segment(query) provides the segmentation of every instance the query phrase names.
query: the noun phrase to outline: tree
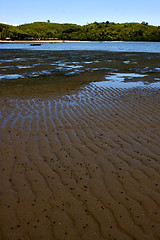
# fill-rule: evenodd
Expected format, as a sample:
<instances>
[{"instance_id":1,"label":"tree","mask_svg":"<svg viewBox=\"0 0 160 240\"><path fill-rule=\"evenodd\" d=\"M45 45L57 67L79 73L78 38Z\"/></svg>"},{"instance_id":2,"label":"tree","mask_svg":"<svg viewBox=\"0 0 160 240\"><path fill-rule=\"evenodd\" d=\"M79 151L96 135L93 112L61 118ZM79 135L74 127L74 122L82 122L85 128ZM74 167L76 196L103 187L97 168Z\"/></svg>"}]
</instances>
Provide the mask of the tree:
<instances>
[{"instance_id":1,"label":"tree","mask_svg":"<svg viewBox=\"0 0 160 240\"><path fill-rule=\"evenodd\" d=\"M142 21L142 23L140 24L144 25L148 25L148 22Z\"/></svg>"}]
</instances>

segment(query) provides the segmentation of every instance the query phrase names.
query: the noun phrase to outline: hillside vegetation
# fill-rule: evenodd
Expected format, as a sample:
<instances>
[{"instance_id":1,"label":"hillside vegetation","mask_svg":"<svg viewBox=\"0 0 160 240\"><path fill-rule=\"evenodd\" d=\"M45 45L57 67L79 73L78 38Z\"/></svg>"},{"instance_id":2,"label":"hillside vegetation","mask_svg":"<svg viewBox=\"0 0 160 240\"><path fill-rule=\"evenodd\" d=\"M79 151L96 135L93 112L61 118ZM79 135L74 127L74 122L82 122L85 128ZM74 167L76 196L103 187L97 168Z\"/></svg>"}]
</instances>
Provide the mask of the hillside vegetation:
<instances>
[{"instance_id":1,"label":"hillside vegetation","mask_svg":"<svg viewBox=\"0 0 160 240\"><path fill-rule=\"evenodd\" d=\"M160 26L152 26L145 22L139 23L127 23L119 24L108 22L110 21L100 23L96 22L82 26L74 24L64 24L52 23L48 22L36 22L17 26L17 27L0 23L0 39L3 40L9 39L12 40L30 40L34 39L45 40L52 40L56 39L61 40L73 40L94 41L160 41Z\"/></svg>"}]
</instances>

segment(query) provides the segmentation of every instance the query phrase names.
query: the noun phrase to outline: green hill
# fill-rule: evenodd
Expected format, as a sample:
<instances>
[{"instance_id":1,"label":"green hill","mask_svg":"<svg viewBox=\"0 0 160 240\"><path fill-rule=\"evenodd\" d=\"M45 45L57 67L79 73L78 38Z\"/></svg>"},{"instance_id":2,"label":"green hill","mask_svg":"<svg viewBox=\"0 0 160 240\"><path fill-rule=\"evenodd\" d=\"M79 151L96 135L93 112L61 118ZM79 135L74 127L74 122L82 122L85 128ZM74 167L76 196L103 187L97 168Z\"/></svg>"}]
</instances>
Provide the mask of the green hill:
<instances>
[{"instance_id":1,"label":"green hill","mask_svg":"<svg viewBox=\"0 0 160 240\"><path fill-rule=\"evenodd\" d=\"M148 25L149 24L144 22L140 23L129 23L117 24L119 23L106 22L98 23L96 22L82 26L74 24L62 24L46 22L36 22L28 24L21 25L16 27L11 25L1 24L0 22L0 39L3 40L9 39L14 40L27 40L36 39L47 40L51 39L66 40L72 40L105 41L160 41L160 27Z\"/></svg>"}]
</instances>

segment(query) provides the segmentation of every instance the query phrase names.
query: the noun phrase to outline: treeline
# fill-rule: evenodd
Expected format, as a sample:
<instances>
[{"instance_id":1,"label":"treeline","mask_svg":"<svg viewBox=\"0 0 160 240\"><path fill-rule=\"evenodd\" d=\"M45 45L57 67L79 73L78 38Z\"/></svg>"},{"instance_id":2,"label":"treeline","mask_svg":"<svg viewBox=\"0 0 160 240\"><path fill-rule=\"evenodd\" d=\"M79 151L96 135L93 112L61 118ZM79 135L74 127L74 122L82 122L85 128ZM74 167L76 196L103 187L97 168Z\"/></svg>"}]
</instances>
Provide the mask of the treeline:
<instances>
[{"instance_id":1,"label":"treeline","mask_svg":"<svg viewBox=\"0 0 160 240\"><path fill-rule=\"evenodd\" d=\"M15 26L3 24L0 23L0 39L3 40L63 40L72 40L95 41L160 41L160 26L152 26L145 22L139 23L129 23L117 24L109 21L100 23L96 22L82 26L74 24L66 24L50 23L50 21L45 22L36 22L29 24L20 25L15 27Z\"/></svg>"}]
</instances>

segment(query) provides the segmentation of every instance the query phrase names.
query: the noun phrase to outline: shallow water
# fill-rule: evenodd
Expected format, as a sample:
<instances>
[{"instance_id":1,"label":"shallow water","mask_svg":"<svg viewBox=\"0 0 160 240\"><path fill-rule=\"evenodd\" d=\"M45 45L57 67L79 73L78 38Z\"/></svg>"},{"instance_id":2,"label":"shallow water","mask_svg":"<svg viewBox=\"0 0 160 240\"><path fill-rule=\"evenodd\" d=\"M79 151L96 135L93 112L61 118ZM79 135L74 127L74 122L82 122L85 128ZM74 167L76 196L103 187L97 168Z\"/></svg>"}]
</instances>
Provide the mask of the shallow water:
<instances>
[{"instance_id":1,"label":"shallow water","mask_svg":"<svg viewBox=\"0 0 160 240\"><path fill-rule=\"evenodd\" d=\"M41 43L41 46L30 46L30 43L6 43L8 44L1 43L0 45L0 49L18 49L39 50L43 50L56 51L69 50L67 51L76 50L89 50L104 51L133 52L149 52L160 53L160 42L73 42L67 43L69 42L65 42L61 43Z\"/></svg>"}]
</instances>

